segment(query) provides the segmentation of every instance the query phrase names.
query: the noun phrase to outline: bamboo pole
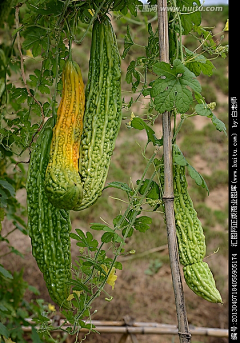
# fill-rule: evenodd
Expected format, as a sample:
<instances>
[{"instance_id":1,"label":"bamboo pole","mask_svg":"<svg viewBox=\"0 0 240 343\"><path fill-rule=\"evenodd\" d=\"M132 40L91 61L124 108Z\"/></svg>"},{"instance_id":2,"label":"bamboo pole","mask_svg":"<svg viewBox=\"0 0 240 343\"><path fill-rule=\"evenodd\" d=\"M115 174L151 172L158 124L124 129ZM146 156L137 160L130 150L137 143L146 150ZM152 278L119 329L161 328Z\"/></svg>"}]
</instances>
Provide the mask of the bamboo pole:
<instances>
[{"instance_id":1,"label":"bamboo pole","mask_svg":"<svg viewBox=\"0 0 240 343\"><path fill-rule=\"evenodd\" d=\"M170 263L171 267L172 278L178 322L178 331L180 343L187 343L191 342L191 335L189 331L187 316L186 312L184 296L181 278L178 254L178 250L174 214L174 201L173 182L172 159L172 147L171 124L171 115L169 111L162 114L163 138L164 168L164 190L163 199L165 207L168 242ZM169 52L168 29L168 21L167 0L157 0L158 8L158 22L159 38L160 60L169 64Z\"/></svg>"},{"instance_id":2,"label":"bamboo pole","mask_svg":"<svg viewBox=\"0 0 240 343\"><path fill-rule=\"evenodd\" d=\"M90 324L94 325L96 330L101 333L131 334L136 334L159 335L178 335L178 329L176 325L155 323L139 322L133 322L132 325L126 325L125 321L106 321L94 320L92 321L86 321L86 324ZM199 327L192 326L191 331L193 335L199 336L220 337L229 337L228 330L226 329ZM65 330L72 324L67 324L63 325L64 320L60 320L59 325L62 325L61 328ZM30 324L29 326L22 327L23 332L31 332L32 328ZM88 332L88 329L81 329L80 332ZM56 328L55 332L61 332L61 329ZM27 321L31 324L31 319L27 319Z\"/></svg>"}]
</instances>

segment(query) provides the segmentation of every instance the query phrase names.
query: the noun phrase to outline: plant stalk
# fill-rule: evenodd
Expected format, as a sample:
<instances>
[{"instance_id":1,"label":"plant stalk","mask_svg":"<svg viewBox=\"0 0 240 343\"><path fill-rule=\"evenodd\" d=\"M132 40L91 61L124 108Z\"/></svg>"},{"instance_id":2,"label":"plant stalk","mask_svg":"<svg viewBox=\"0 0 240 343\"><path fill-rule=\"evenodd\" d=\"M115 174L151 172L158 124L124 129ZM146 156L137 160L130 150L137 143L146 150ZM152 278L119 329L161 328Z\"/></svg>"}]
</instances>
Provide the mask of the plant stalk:
<instances>
[{"instance_id":1,"label":"plant stalk","mask_svg":"<svg viewBox=\"0 0 240 343\"><path fill-rule=\"evenodd\" d=\"M162 114L163 140L164 166L164 190L163 199L165 207L166 221L168 241L169 254L173 286L175 298L175 302L177 314L179 339L180 343L187 343L191 342L191 335L189 330L182 283L180 270L178 250L176 232L174 210L173 172L172 149L171 115L170 111ZM158 29L159 37L160 57L160 61L169 63L169 48L168 27L168 23L167 0L157 0L158 10Z\"/></svg>"}]
</instances>

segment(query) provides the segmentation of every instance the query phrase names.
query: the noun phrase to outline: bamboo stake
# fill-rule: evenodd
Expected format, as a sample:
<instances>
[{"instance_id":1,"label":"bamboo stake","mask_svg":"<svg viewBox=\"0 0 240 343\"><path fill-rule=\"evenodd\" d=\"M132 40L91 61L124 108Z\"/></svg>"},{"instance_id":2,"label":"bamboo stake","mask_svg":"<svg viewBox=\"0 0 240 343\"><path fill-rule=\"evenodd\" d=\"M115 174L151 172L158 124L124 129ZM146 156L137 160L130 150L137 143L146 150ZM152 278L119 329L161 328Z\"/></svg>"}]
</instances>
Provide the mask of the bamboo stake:
<instances>
[{"instance_id":1,"label":"bamboo stake","mask_svg":"<svg viewBox=\"0 0 240 343\"><path fill-rule=\"evenodd\" d=\"M108 321L92 320L91 324L94 325L96 330L101 333L110 333L123 334L127 335L132 334L163 335L178 335L178 329L176 325L155 323L139 322L133 322L131 326L130 325L126 325L125 321ZM212 328L202 327L197 327L193 326L191 329L193 335L201 336L218 337L230 337L227 329ZM56 328L55 330L50 330L53 332L62 332L61 328L62 329L67 329L71 324L63 325L63 320L60 320L61 329ZM32 327L30 326L22 327L23 332L31 332ZM88 332L88 329L81 329L80 332ZM31 319L27 319L27 320L31 325ZM86 321L86 324L91 323L88 321ZM39 329L38 327L35 328Z\"/></svg>"},{"instance_id":2,"label":"bamboo stake","mask_svg":"<svg viewBox=\"0 0 240 343\"><path fill-rule=\"evenodd\" d=\"M191 342L191 335L189 331L183 290L180 271L176 233L174 214L174 200L173 183L172 160L172 148L171 125L171 119L170 112L165 112L162 117L163 135L164 168L164 192L163 199L165 207L168 242L170 263L171 267L172 278L178 322L178 331L180 343L187 343ZM167 0L157 0L158 8L158 20L159 38L160 60L169 64L169 52L168 29L168 23Z\"/></svg>"}]
</instances>

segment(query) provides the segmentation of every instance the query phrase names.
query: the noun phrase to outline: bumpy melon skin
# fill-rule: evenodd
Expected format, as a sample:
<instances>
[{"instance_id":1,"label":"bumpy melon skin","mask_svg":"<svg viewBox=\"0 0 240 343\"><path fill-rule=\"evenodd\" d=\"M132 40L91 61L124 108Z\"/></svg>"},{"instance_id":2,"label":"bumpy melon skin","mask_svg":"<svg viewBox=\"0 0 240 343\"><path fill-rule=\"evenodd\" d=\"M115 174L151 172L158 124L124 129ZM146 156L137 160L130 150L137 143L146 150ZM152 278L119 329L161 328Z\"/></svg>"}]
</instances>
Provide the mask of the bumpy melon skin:
<instances>
[{"instance_id":1,"label":"bumpy melon skin","mask_svg":"<svg viewBox=\"0 0 240 343\"><path fill-rule=\"evenodd\" d=\"M112 26L108 17L102 17L94 22L92 33L92 38L89 67L88 81L86 87L86 105L84 117L84 124L80 147L79 171L81 175L83 187L83 199L78 209L81 210L91 206L98 198L101 194L104 187L107 176L112 154L115 146L115 142L119 131L122 119L121 109L122 105L121 94L121 60L114 32Z\"/></svg>"},{"instance_id":2,"label":"bumpy melon skin","mask_svg":"<svg viewBox=\"0 0 240 343\"><path fill-rule=\"evenodd\" d=\"M61 101L58 109L56 125L54 126L49 161L46 172L45 183L45 190L49 200L55 207L70 210L76 210L82 200L83 193L82 188L82 183L78 167L80 141L83 128L83 120L85 104L85 99L84 86L80 69L78 65L73 60L68 60L65 64L62 77L63 83L63 88Z\"/></svg>"},{"instance_id":3,"label":"bumpy melon skin","mask_svg":"<svg viewBox=\"0 0 240 343\"><path fill-rule=\"evenodd\" d=\"M173 168L174 194L174 209L176 232L178 244L179 260L184 267L183 268L184 277L187 285L193 292L209 302L218 303L222 303L222 299L220 294L216 287L212 273L207 263L203 262L206 252L205 238L200 220L199 220L192 201L188 191L188 186L185 173L185 167L174 163ZM163 167L160 170L160 175L161 185L163 188L164 182L164 172ZM162 160L162 167L163 165L163 158Z\"/></svg>"},{"instance_id":4,"label":"bumpy melon skin","mask_svg":"<svg viewBox=\"0 0 240 343\"><path fill-rule=\"evenodd\" d=\"M205 238L200 220L198 218L197 213L195 209L192 201L188 192L188 187L186 178L185 173L185 166L174 165L174 205L175 219L176 231L178 240L179 254L180 263L184 266L202 261L206 253L206 249Z\"/></svg>"},{"instance_id":5,"label":"bumpy melon skin","mask_svg":"<svg viewBox=\"0 0 240 343\"><path fill-rule=\"evenodd\" d=\"M196 294L200 296L204 299L210 302L217 303L222 303L222 299L220 294L216 287L214 278L210 269L206 262L200 262L191 265L185 266L183 270L185 280L189 288Z\"/></svg>"},{"instance_id":6,"label":"bumpy melon skin","mask_svg":"<svg viewBox=\"0 0 240 343\"><path fill-rule=\"evenodd\" d=\"M45 280L50 296L55 303L62 307L67 308L69 307L67 300L70 293L70 288L67 282L71 277L71 259L70 246L71 248L70 238L71 224L68 211L54 207L49 201L46 195L44 187L44 182L46 170L48 164L49 154L52 136L53 121L51 117L45 124L41 131L37 140L36 145L31 154L26 187L27 193L28 227L29 235L31 239L32 253Z\"/></svg>"}]
</instances>

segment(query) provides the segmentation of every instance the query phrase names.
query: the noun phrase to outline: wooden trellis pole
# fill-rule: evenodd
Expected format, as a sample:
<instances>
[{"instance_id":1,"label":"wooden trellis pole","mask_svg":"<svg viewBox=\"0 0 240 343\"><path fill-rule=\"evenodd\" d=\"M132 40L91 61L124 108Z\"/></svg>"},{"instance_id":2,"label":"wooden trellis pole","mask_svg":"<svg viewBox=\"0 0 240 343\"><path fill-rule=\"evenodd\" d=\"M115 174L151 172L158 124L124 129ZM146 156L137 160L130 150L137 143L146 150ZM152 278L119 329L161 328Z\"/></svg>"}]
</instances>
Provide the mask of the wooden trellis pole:
<instances>
[{"instance_id":1,"label":"wooden trellis pole","mask_svg":"<svg viewBox=\"0 0 240 343\"><path fill-rule=\"evenodd\" d=\"M171 115L169 111L162 114L163 138L164 168L164 190L163 199L165 207L168 242L170 263L171 267L172 278L178 322L178 331L180 343L187 343L191 342L191 335L189 330L184 297L180 271L176 233L174 214L174 203L173 180L173 173L172 168L173 164L172 159L172 144L171 121ZM157 0L158 8L158 21L159 37L160 61L169 63L169 50L168 27L168 21L167 0Z\"/></svg>"},{"instance_id":2,"label":"wooden trellis pole","mask_svg":"<svg viewBox=\"0 0 240 343\"><path fill-rule=\"evenodd\" d=\"M114 321L97 320L87 321L83 321L87 324L95 325L95 329L100 333L119 334L125 335L126 337L130 334L135 335L178 335L178 329L176 325L169 324L165 324L153 322L139 322L134 320L126 323L126 319L122 320ZM199 336L217 337L228 338L229 334L227 329L213 328L205 327L201 327L191 326L192 335ZM54 326L61 326L61 329L57 328L50 331L58 332L62 332L62 328L65 330L72 325L67 323L62 319L56 321L52 320L51 324ZM25 332L31 332L32 328L32 318L27 318L25 322L29 322L29 326L22 326L22 330ZM81 329L80 332L86 333L89 331L86 329Z\"/></svg>"}]
</instances>

